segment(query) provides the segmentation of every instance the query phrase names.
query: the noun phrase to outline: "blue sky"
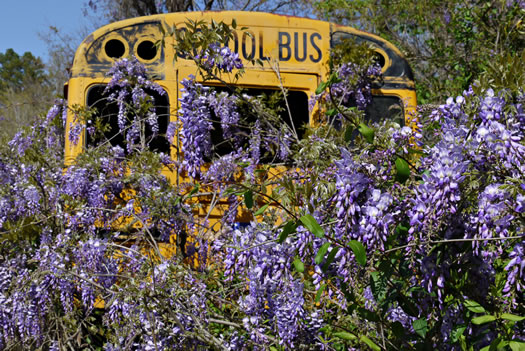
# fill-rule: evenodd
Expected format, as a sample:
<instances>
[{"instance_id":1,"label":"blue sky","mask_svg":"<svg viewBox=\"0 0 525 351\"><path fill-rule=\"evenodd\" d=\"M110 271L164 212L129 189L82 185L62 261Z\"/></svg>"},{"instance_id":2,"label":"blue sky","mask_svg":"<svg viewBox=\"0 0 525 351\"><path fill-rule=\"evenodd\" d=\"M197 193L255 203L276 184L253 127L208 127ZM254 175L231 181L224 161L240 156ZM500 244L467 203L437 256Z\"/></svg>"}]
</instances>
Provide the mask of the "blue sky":
<instances>
[{"instance_id":1,"label":"blue sky","mask_svg":"<svg viewBox=\"0 0 525 351\"><path fill-rule=\"evenodd\" d=\"M47 59L47 47L45 42L39 37L38 33L49 33L47 29L51 26L55 26L61 31L73 33L73 36L80 39L83 28L85 28L91 23L83 15L82 10L84 6L85 0L0 0L0 52L5 52L8 48L12 48L20 55L27 51L32 52L34 56L39 56L46 61ZM74 43L74 47L79 43Z\"/></svg>"}]
</instances>

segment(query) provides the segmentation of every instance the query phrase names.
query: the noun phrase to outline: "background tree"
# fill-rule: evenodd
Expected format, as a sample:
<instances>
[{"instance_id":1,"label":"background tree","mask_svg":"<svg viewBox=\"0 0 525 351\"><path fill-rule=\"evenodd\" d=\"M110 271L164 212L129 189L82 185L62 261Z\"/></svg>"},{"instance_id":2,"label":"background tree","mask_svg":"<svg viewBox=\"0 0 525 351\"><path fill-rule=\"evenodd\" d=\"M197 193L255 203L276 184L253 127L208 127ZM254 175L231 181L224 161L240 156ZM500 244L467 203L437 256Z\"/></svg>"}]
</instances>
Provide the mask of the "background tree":
<instances>
[{"instance_id":1,"label":"background tree","mask_svg":"<svg viewBox=\"0 0 525 351\"><path fill-rule=\"evenodd\" d=\"M13 49L7 49L5 53L0 53L0 114L1 118L0 122L1 136L12 136L17 129L33 121L38 114L45 112L52 103L52 89L49 83L45 65L39 57L35 57L32 53L26 52L22 55L17 54Z\"/></svg>"},{"instance_id":2,"label":"background tree","mask_svg":"<svg viewBox=\"0 0 525 351\"><path fill-rule=\"evenodd\" d=\"M475 81L495 56L520 53L525 47L525 27L522 22L525 15L525 3L521 1L489 0L476 0L416 1L402 0L393 2L382 0L361 0L357 1L335 0L315 1L316 12L322 18L355 26L379 35L392 42L404 52L416 74L419 102L442 101L449 96L457 96Z\"/></svg>"},{"instance_id":3,"label":"background tree","mask_svg":"<svg viewBox=\"0 0 525 351\"><path fill-rule=\"evenodd\" d=\"M44 65L41 59L33 56L29 51L20 56L12 49L7 49L4 54L0 53L0 90L4 91L10 88L17 90L24 89L23 84L28 81L31 81L35 83L40 83L45 81Z\"/></svg>"},{"instance_id":4,"label":"background tree","mask_svg":"<svg viewBox=\"0 0 525 351\"><path fill-rule=\"evenodd\" d=\"M88 14L94 12L99 14L109 21L116 21L132 17L152 15L161 13L172 12L222 10L263 11L273 13L282 13L298 15L308 15L310 7L308 1L284 0L273 1L261 0L202 0L198 1L188 0L163 0L159 1L149 0L144 1L130 0L90 0L86 2L85 12Z\"/></svg>"}]
</instances>

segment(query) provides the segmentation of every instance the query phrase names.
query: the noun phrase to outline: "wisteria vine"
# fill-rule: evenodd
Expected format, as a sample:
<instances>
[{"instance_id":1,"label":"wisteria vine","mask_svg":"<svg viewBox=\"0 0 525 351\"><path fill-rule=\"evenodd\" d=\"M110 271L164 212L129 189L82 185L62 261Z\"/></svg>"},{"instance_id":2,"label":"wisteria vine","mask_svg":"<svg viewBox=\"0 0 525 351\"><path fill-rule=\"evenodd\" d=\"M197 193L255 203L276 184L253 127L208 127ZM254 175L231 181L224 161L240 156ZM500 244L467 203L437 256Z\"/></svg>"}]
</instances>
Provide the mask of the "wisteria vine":
<instances>
[{"instance_id":1,"label":"wisteria vine","mask_svg":"<svg viewBox=\"0 0 525 351\"><path fill-rule=\"evenodd\" d=\"M65 169L62 153L68 104L60 100L39 123L17 134L0 152L0 349L186 350L191 349L247 350L286 349L360 350L369 347L375 350L478 350L496 343L514 350L525 345L525 263L523 239L525 228L525 122L522 91L514 94L478 86L436 108L413 128L386 121L366 126L376 134L371 139L360 129L349 138L344 127L364 125L364 110L370 102L372 82L380 75L378 67L344 63L332 68L336 77L317 98L319 112L326 111L322 104L340 104L324 125L310 128L303 141L293 144L286 128L277 127L271 133L261 127L270 125L260 107L262 102L231 89L218 92L193 76L183 80L178 121L169 125L165 136L173 149L182 144L179 160L149 150L132 125L145 122L157 134L155 107L148 92L164 93L135 59L116 61L107 90L119 106L118 126L129 148L107 144L89 148ZM243 67L238 57L225 46L212 44L199 61L203 70L228 74ZM235 149L221 156L212 139L216 127ZM274 160L288 162L286 167L261 162L262 152L273 152ZM175 185L162 174L168 166L184 178ZM357 106L350 123L344 115L353 102ZM304 161L328 149L323 160ZM69 137L77 140L77 131L70 128Z\"/></svg>"}]
</instances>

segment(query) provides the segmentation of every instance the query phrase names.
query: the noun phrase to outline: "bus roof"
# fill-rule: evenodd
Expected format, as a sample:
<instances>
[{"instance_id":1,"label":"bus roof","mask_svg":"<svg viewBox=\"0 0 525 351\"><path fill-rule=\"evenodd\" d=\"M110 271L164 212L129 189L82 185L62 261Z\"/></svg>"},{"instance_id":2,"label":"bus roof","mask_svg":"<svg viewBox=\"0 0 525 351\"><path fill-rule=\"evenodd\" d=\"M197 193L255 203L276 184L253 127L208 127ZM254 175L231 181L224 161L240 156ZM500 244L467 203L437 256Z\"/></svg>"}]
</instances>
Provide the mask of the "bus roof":
<instances>
[{"instance_id":1,"label":"bus roof","mask_svg":"<svg viewBox=\"0 0 525 351\"><path fill-rule=\"evenodd\" d=\"M257 12L227 11L211 11L207 12L192 12L161 14L124 20L101 27L85 38L77 50L71 72L72 77L103 77L116 59L135 55L159 79L166 79L174 69L175 52L168 39L165 47L155 48L153 44L162 39L162 32L159 26L182 28L187 20L222 21L229 24L235 19L239 28L246 27L246 31L236 31L234 40L229 45L246 62L251 59L260 59L264 61L278 61L280 70L291 72L312 72L325 73L331 47L344 38L352 38L359 42L367 41L383 58L383 73L386 78L408 81L413 81L412 72L400 51L387 41L375 35L352 28L318 20L289 16ZM191 65L185 60L179 59L177 65ZM272 69L264 66L256 69Z\"/></svg>"}]
</instances>

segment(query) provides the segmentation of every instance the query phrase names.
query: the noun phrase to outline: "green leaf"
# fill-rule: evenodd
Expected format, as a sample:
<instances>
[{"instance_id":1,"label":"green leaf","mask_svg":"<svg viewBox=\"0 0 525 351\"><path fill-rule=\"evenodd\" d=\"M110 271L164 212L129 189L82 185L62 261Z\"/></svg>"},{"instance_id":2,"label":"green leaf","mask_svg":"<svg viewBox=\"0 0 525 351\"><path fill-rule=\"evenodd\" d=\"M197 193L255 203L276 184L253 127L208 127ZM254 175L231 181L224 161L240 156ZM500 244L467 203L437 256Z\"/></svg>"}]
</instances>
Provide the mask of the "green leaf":
<instances>
[{"instance_id":1,"label":"green leaf","mask_svg":"<svg viewBox=\"0 0 525 351\"><path fill-rule=\"evenodd\" d=\"M415 331L415 332L423 338L425 338L426 334L428 330L427 320L424 318L420 318L422 319L415 320L412 324Z\"/></svg>"},{"instance_id":2,"label":"green leaf","mask_svg":"<svg viewBox=\"0 0 525 351\"><path fill-rule=\"evenodd\" d=\"M497 319L496 318L496 317L492 315L485 315L477 317L476 317L472 319L472 323L479 325L491 322Z\"/></svg>"},{"instance_id":3,"label":"green leaf","mask_svg":"<svg viewBox=\"0 0 525 351\"><path fill-rule=\"evenodd\" d=\"M366 264L366 251L363 245L359 242L355 240L352 240L347 244L353 252L355 256L357 261L360 265L365 266Z\"/></svg>"},{"instance_id":4,"label":"green leaf","mask_svg":"<svg viewBox=\"0 0 525 351\"><path fill-rule=\"evenodd\" d=\"M410 171L409 164L403 159L398 157L395 161L396 173L395 177L398 182L403 183L410 177Z\"/></svg>"},{"instance_id":5,"label":"green leaf","mask_svg":"<svg viewBox=\"0 0 525 351\"><path fill-rule=\"evenodd\" d=\"M507 320L517 322L524 320L525 320L525 317L520 316L512 314L507 313L503 313L501 316L501 318Z\"/></svg>"},{"instance_id":6,"label":"green leaf","mask_svg":"<svg viewBox=\"0 0 525 351\"><path fill-rule=\"evenodd\" d=\"M323 264L322 271L324 272L328 269L330 265L334 260L336 255L339 250L339 247L333 247L328 256L326 260L324 266Z\"/></svg>"},{"instance_id":7,"label":"green leaf","mask_svg":"<svg viewBox=\"0 0 525 351\"><path fill-rule=\"evenodd\" d=\"M254 216L258 216L265 212L269 205L270 204L266 204L264 205L257 210L254 214Z\"/></svg>"},{"instance_id":8,"label":"green leaf","mask_svg":"<svg viewBox=\"0 0 525 351\"><path fill-rule=\"evenodd\" d=\"M360 338L360 340L370 347L372 350L377 351L381 351L381 348L370 339L367 336L363 335Z\"/></svg>"},{"instance_id":9,"label":"green leaf","mask_svg":"<svg viewBox=\"0 0 525 351\"><path fill-rule=\"evenodd\" d=\"M404 312L413 317L417 317L419 314L419 310L415 303L412 300L412 299L402 294L399 294L397 299L400 306L403 310Z\"/></svg>"},{"instance_id":10,"label":"green leaf","mask_svg":"<svg viewBox=\"0 0 525 351\"><path fill-rule=\"evenodd\" d=\"M466 326L462 324L460 324L453 327L450 333L450 338L453 343L457 342L463 334L466 329Z\"/></svg>"},{"instance_id":11,"label":"green leaf","mask_svg":"<svg viewBox=\"0 0 525 351\"><path fill-rule=\"evenodd\" d=\"M317 265L318 265L322 262L325 255L327 251L330 246L330 243L328 242L324 244L323 244L317 253L314 260Z\"/></svg>"},{"instance_id":12,"label":"green leaf","mask_svg":"<svg viewBox=\"0 0 525 351\"><path fill-rule=\"evenodd\" d=\"M510 343L507 341L501 339L503 338L499 337L495 339L494 339L489 346L489 350L492 351L497 351L502 350Z\"/></svg>"},{"instance_id":13,"label":"green leaf","mask_svg":"<svg viewBox=\"0 0 525 351\"><path fill-rule=\"evenodd\" d=\"M337 337L341 339L348 340L356 340L357 338L354 334L347 332L337 332L333 334L336 338Z\"/></svg>"},{"instance_id":14,"label":"green leaf","mask_svg":"<svg viewBox=\"0 0 525 351\"><path fill-rule=\"evenodd\" d=\"M366 124L362 123L360 125L359 123L358 129L360 133L365 139L368 143L372 144L374 140L375 133L374 130L367 126Z\"/></svg>"},{"instance_id":15,"label":"green leaf","mask_svg":"<svg viewBox=\"0 0 525 351\"><path fill-rule=\"evenodd\" d=\"M398 224L395 230L395 233L398 235L406 235L408 232L409 228L400 223L401 224Z\"/></svg>"},{"instance_id":16,"label":"green leaf","mask_svg":"<svg viewBox=\"0 0 525 351\"><path fill-rule=\"evenodd\" d=\"M335 116L338 112L337 109L333 108L335 109L330 109L326 111L326 115L330 117L331 117Z\"/></svg>"},{"instance_id":17,"label":"green leaf","mask_svg":"<svg viewBox=\"0 0 525 351\"><path fill-rule=\"evenodd\" d=\"M321 82L319 86L317 88L315 92L316 95L318 95L322 93L326 88L328 84L327 82Z\"/></svg>"},{"instance_id":18,"label":"green leaf","mask_svg":"<svg viewBox=\"0 0 525 351\"><path fill-rule=\"evenodd\" d=\"M388 287L387 283L388 279L387 280L386 274L375 271L376 272L371 272L371 289L374 297L377 302L381 302L385 299L388 292Z\"/></svg>"},{"instance_id":19,"label":"green leaf","mask_svg":"<svg viewBox=\"0 0 525 351\"><path fill-rule=\"evenodd\" d=\"M329 78L327 82L327 84L332 84L340 82L341 80L338 76L336 72L332 72L332 73Z\"/></svg>"},{"instance_id":20,"label":"green leaf","mask_svg":"<svg viewBox=\"0 0 525 351\"><path fill-rule=\"evenodd\" d=\"M391 326L392 331L396 337L401 339L405 339L405 333L403 325L400 322L396 321Z\"/></svg>"},{"instance_id":21,"label":"green leaf","mask_svg":"<svg viewBox=\"0 0 525 351\"><path fill-rule=\"evenodd\" d=\"M188 194L188 198L189 197L196 193L199 189L199 185L197 183L197 186L196 184Z\"/></svg>"},{"instance_id":22,"label":"green leaf","mask_svg":"<svg viewBox=\"0 0 525 351\"><path fill-rule=\"evenodd\" d=\"M316 303L319 302L323 292L325 289L327 285L326 284L322 284L316 294L315 301Z\"/></svg>"},{"instance_id":23,"label":"green leaf","mask_svg":"<svg viewBox=\"0 0 525 351\"><path fill-rule=\"evenodd\" d=\"M357 310L358 314L365 319L372 322L378 322L380 319L377 313L373 312L361 307L360 306Z\"/></svg>"},{"instance_id":24,"label":"green leaf","mask_svg":"<svg viewBox=\"0 0 525 351\"><path fill-rule=\"evenodd\" d=\"M317 237L319 238L323 238L325 233L321 226L318 223L314 217L309 214L308 214L301 217L300 220L307 229Z\"/></svg>"},{"instance_id":25,"label":"green leaf","mask_svg":"<svg viewBox=\"0 0 525 351\"><path fill-rule=\"evenodd\" d=\"M525 343L520 341L514 341L514 340L509 342L509 345L512 351L525 351Z\"/></svg>"},{"instance_id":26,"label":"green leaf","mask_svg":"<svg viewBox=\"0 0 525 351\"><path fill-rule=\"evenodd\" d=\"M296 257L293 262L293 264L297 272L298 271L299 273L303 273L305 268L304 263L297 257Z\"/></svg>"},{"instance_id":27,"label":"green leaf","mask_svg":"<svg viewBox=\"0 0 525 351\"><path fill-rule=\"evenodd\" d=\"M347 126L347 128L345 130L344 138L345 142L350 142L352 138L352 136L354 129L352 126Z\"/></svg>"},{"instance_id":28,"label":"green leaf","mask_svg":"<svg viewBox=\"0 0 525 351\"><path fill-rule=\"evenodd\" d=\"M251 209L253 206L253 193L251 190L247 190L249 191L244 192L244 198L245 204L248 209Z\"/></svg>"},{"instance_id":29,"label":"green leaf","mask_svg":"<svg viewBox=\"0 0 525 351\"><path fill-rule=\"evenodd\" d=\"M464 304L465 307L472 312L477 313L484 313L486 312L484 308L478 303L472 300L466 300Z\"/></svg>"},{"instance_id":30,"label":"green leaf","mask_svg":"<svg viewBox=\"0 0 525 351\"><path fill-rule=\"evenodd\" d=\"M282 232L280 234L278 239L278 243L282 244L290 234L295 232L297 227L297 223L294 221L288 221L283 228Z\"/></svg>"},{"instance_id":31,"label":"green leaf","mask_svg":"<svg viewBox=\"0 0 525 351\"><path fill-rule=\"evenodd\" d=\"M238 28L237 27L237 23L235 19L233 19L232 22L231 27L234 29Z\"/></svg>"}]
</instances>

